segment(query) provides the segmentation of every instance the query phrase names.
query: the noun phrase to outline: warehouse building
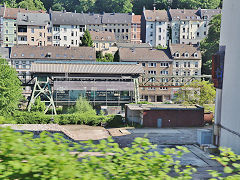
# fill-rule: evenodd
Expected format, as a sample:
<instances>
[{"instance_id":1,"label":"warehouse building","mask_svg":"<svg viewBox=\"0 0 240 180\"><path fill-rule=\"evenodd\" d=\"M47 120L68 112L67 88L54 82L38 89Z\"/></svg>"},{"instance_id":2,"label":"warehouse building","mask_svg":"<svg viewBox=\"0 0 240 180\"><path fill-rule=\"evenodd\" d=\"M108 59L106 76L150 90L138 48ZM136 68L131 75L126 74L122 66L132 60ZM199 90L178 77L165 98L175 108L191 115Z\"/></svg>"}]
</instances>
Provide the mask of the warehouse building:
<instances>
[{"instance_id":1,"label":"warehouse building","mask_svg":"<svg viewBox=\"0 0 240 180\"><path fill-rule=\"evenodd\" d=\"M160 128L185 127L199 127L204 125L204 108L199 106L185 106L173 104L145 104L147 105L139 104L127 104L126 107L125 116L129 122L134 122L139 124L143 126L143 127Z\"/></svg>"}]
</instances>

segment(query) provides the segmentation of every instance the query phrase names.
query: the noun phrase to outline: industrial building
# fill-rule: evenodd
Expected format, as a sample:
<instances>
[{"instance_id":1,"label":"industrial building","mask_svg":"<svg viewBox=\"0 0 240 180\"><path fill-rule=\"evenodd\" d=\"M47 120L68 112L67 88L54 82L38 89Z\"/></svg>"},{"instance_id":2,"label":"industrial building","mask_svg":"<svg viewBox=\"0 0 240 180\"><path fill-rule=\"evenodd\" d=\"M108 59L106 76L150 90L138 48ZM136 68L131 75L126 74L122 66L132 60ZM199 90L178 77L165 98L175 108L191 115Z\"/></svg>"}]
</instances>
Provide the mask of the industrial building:
<instances>
[{"instance_id":1,"label":"industrial building","mask_svg":"<svg viewBox=\"0 0 240 180\"><path fill-rule=\"evenodd\" d=\"M31 74L34 81L34 85L29 107L35 102L36 98L40 95L43 100L50 106L74 105L79 96L85 97L89 101L95 106L97 105L112 106L119 106L138 101L139 97L138 84L138 77L143 74L143 70L141 66L135 63L114 63L92 62L56 62L51 61L47 62L38 62L32 63L31 70Z\"/></svg>"},{"instance_id":2,"label":"industrial building","mask_svg":"<svg viewBox=\"0 0 240 180\"><path fill-rule=\"evenodd\" d=\"M137 123L143 126L143 127L160 128L184 127L199 127L204 125L204 108L199 106L187 106L172 104L127 104L125 110L125 116L129 122L132 122Z\"/></svg>"}]
</instances>

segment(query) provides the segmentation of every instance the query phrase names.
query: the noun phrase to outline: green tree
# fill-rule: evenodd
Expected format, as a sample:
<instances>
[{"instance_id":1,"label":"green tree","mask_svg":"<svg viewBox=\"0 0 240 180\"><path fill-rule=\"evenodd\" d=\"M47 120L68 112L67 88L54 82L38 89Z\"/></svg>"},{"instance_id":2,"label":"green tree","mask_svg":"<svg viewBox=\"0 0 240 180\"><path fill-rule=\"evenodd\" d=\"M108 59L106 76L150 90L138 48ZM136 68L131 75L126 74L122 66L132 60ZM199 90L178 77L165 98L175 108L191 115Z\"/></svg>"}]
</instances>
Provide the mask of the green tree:
<instances>
[{"instance_id":1,"label":"green tree","mask_svg":"<svg viewBox=\"0 0 240 180\"><path fill-rule=\"evenodd\" d=\"M77 113L91 113L96 114L96 113L92 106L86 99L81 96L80 96L76 102L76 104L74 108L74 112Z\"/></svg>"},{"instance_id":2,"label":"green tree","mask_svg":"<svg viewBox=\"0 0 240 180\"><path fill-rule=\"evenodd\" d=\"M8 7L12 8L16 8L17 7L17 3L16 0L3 0L3 2L2 0L0 4L4 5L2 4L4 4Z\"/></svg>"},{"instance_id":3,"label":"green tree","mask_svg":"<svg viewBox=\"0 0 240 180\"><path fill-rule=\"evenodd\" d=\"M65 9L63 6L63 4L59 2L55 2L54 4L53 2L52 9L52 10L57 11L61 11Z\"/></svg>"},{"instance_id":4,"label":"green tree","mask_svg":"<svg viewBox=\"0 0 240 180\"><path fill-rule=\"evenodd\" d=\"M108 53L107 53L103 56L104 55L99 55L99 57L97 57L97 61L100 62L113 62L114 60L114 56L112 54Z\"/></svg>"},{"instance_id":5,"label":"green tree","mask_svg":"<svg viewBox=\"0 0 240 180\"><path fill-rule=\"evenodd\" d=\"M19 7L31 10L45 10L45 8L42 2L40 1L42 0L24 0L18 3Z\"/></svg>"},{"instance_id":6,"label":"green tree","mask_svg":"<svg viewBox=\"0 0 240 180\"><path fill-rule=\"evenodd\" d=\"M216 91L213 85L213 84L208 81L200 81L196 80L186 85L181 88L175 95L176 96L174 101L177 103L181 103L187 105L197 104L201 105L208 104L213 104L215 100L216 95Z\"/></svg>"},{"instance_id":7,"label":"green tree","mask_svg":"<svg viewBox=\"0 0 240 180\"><path fill-rule=\"evenodd\" d=\"M211 21L209 31L207 36L203 41L202 39L200 48L201 46L202 56L203 65L202 72L205 74L211 74L211 69L212 55L214 54L218 51L219 47L220 38L221 20L221 15L216 15Z\"/></svg>"},{"instance_id":8,"label":"green tree","mask_svg":"<svg viewBox=\"0 0 240 180\"><path fill-rule=\"evenodd\" d=\"M104 12L109 13L113 12L120 13L127 13L132 12L132 8L133 6L131 0L96 0L94 11L95 12L99 13Z\"/></svg>"},{"instance_id":9,"label":"green tree","mask_svg":"<svg viewBox=\"0 0 240 180\"><path fill-rule=\"evenodd\" d=\"M93 11L96 0L79 0L79 2L77 6L76 5L76 10L79 12L89 12Z\"/></svg>"},{"instance_id":10,"label":"green tree","mask_svg":"<svg viewBox=\"0 0 240 180\"><path fill-rule=\"evenodd\" d=\"M93 42L91 38L90 34L88 30L87 29L84 33L82 40L82 46L94 47L93 46Z\"/></svg>"},{"instance_id":11,"label":"green tree","mask_svg":"<svg viewBox=\"0 0 240 180\"><path fill-rule=\"evenodd\" d=\"M35 101L36 102L32 105L31 110L33 112L44 112L44 111L46 108L45 103L41 101L40 95Z\"/></svg>"},{"instance_id":12,"label":"green tree","mask_svg":"<svg viewBox=\"0 0 240 180\"><path fill-rule=\"evenodd\" d=\"M0 114L4 115L12 113L14 110L18 108L19 101L21 100L22 96L22 92L21 83L19 79L18 78L16 70L8 65L8 62L4 59L0 59Z\"/></svg>"}]
</instances>

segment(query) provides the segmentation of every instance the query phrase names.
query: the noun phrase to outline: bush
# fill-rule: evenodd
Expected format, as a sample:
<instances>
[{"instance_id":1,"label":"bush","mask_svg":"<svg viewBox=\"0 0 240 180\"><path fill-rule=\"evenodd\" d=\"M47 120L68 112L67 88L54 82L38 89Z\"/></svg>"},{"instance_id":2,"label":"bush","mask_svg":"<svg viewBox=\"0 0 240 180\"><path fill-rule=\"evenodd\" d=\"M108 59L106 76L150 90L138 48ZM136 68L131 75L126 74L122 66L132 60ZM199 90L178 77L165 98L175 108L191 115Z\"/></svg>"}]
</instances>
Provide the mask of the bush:
<instances>
[{"instance_id":1,"label":"bush","mask_svg":"<svg viewBox=\"0 0 240 180\"><path fill-rule=\"evenodd\" d=\"M120 115L109 115L109 117L108 115L109 119L107 123L107 126L105 127L110 127L114 128L123 127L124 125L122 118L122 116Z\"/></svg>"},{"instance_id":2,"label":"bush","mask_svg":"<svg viewBox=\"0 0 240 180\"><path fill-rule=\"evenodd\" d=\"M57 123L61 125L71 124L75 124L94 125L100 125L101 123L105 123L111 120L111 118L106 116L93 114L91 112L83 113L64 114L52 116L53 115L46 115L39 112L32 112L22 111L18 111L13 114L13 117L17 124L40 124ZM52 120L53 117L53 122Z\"/></svg>"}]
</instances>

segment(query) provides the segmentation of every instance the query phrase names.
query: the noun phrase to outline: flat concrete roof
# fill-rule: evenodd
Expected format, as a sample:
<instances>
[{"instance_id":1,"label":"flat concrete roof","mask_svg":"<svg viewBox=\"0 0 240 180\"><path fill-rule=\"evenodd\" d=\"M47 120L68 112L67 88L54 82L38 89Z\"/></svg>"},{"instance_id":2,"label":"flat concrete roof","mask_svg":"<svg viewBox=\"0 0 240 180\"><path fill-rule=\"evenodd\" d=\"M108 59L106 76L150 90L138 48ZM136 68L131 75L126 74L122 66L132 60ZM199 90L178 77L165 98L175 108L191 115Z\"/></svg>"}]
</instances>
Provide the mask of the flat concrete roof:
<instances>
[{"instance_id":1,"label":"flat concrete roof","mask_svg":"<svg viewBox=\"0 0 240 180\"><path fill-rule=\"evenodd\" d=\"M203 107L195 105L191 106L186 106L178 104L127 104L129 105L125 105L131 110L140 110L138 111L145 110L176 110L176 109L178 110L183 109L181 110L199 109L203 108Z\"/></svg>"}]
</instances>

